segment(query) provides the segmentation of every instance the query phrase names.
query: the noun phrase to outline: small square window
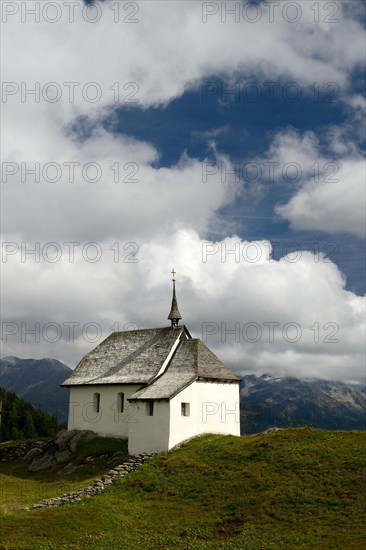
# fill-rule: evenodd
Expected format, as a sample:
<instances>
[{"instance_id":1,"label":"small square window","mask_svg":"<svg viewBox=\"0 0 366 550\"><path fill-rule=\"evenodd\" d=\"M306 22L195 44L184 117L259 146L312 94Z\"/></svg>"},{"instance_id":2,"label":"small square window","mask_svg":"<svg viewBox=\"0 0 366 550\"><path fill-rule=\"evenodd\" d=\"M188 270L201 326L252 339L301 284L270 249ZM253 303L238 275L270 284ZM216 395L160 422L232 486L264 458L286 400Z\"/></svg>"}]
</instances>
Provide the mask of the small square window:
<instances>
[{"instance_id":1,"label":"small square window","mask_svg":"<svg viewBox=\"0 0 366 550\"><path fill-rule=\"evenodd\" d=\"M146 404L146 414L149 416L153 416L154 412L154 402L152 401L148 401Z\"/></svg>"},{"instance_id":2,"label":"small square window","mask_svg":"<svg viewBox=\"0 0 366 550\"><path fill-rule=\"evenodd\" d=\"M181 403L181 415L184 416L190 416L190 404L188 403Z\"/></svg>"}]
</instances>

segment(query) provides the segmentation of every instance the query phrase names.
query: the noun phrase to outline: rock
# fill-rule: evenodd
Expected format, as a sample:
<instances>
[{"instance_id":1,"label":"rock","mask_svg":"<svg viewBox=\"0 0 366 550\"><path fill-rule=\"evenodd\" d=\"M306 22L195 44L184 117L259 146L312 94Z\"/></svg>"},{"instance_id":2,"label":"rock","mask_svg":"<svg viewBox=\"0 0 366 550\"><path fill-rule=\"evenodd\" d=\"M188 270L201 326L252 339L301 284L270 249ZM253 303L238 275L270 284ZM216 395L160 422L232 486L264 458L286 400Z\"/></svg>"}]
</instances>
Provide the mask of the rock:
<instances>
[{"instance_id":1,"label":"rock","mask_svg":"<svg viewBox=\"0 0 366 550\"><path fill-rule=\"evenodd\" d=\"M270 434L275 432L279 430L280 429L276 427L272 427L270 428L269 428L262 432L264 434Z\"/></svg>"},{"instance_id":2,"label":"rock","mask_svg":"<svg viewBox=\"0 0 366 550\"><path fill-rule=\"evenodd\" d=\"M34 458L29 467L29 471L34 472L45 470L50 468L55 464L55 460L53 456L47 453L45 454L42 453Z\"/></svg>"},{"instance_id":3,"label":"rock","mask_svg":"<svg viewBox=\"0 0 366 550\"><path fill-rule=\"evenodd\" d=\"M93 482L93 486L104 486L104 485L103 481L99 480L97 480Z\"/></svg>"},{"instance_id":4,"label":"rock","mask_svg":"<svg viewBox=\"0 0 366 550\"><path fill-rule=\"evenodd\" d=\"M56 472L60 475L63 475L72 473L78 469L79 467L80 466L76 466L71 462L70 461L67 465L62 468Z\"/></svg>"},{"instance_id":5,"label":"rock","mask_svg":"<svg viewBox=\"0 0 366 550\"><path fill-rule=\"evenodd\" d=\"M78 432L77 430L73 430L69 431L66 429L64 429L57 433L55 440L54 438L54 442L60 449L66 447L69 441L69 440L73 438Z\"/></svg>"},{"instance_id":6,"label":"rock","mask_svg":"<svg viewBox=\"0 0 366 550\"><path fill-rule=\"evenodd\" d=\"M120 459L118 458L124 459L126 455L125 453L121 451L116 451L118 452L113 453L113 456L112 454L113 459Z\"/></svg>"},{"instance_id":7,"label":"rock","mask_svg":"<svg viewBox=\"0 0 366 550\"><path fill-rule=\"evenodd\" d=\"M22 451L28 460L33 459L28 469L33 472L52 468L58 464L62 464L71 460L72 454L81 443L88 441L96 437L96 434L90 430L69 430L63 429L56 435L55 439L48 443L38 442L42 448L38 446L30 451L28 447ZM70 463L60 471L64 474L73 472L78 467ZM95 460L91 456L90 461Z\"/></svg>"},{"instance_id":8,"label":"rock","mask_svg":"<svg viewBox=\"0 0 366 550\"><path fill-rule=\"evenodd\" d=\"M23 460L30 460L41 453L42 453L42 450L40 448L36 447L27 452L25 456L22 457Z\"/></svg>"},{"instance_id":9,"label":"rock","mask_svg":"<svg viewBox=\"0 0 366 550\"><path fill-rule=\"evenodd\" d=\"M71 458L71 452L67 449L65 449L61 451L55 453L55 458L57 462L57 463L61 463L65 462Z\"/></svg>"},{"instance_id":10,"label":"rock","mask_svg":"<svg viewBox=\"0 0 366 550\"><path fill-rule=\"evenodd\" d=\"M0 447L0 459L3 461L9 461L16 460L25 456L35 445L35 443L31 441L32 442L26 442L14 445L8 445L4 447Z\"/></svg>"},{"instance_id":11,"label":"rock","mask_svg":"<svg viewBox=\"0 0 366 550\"><path fill-rule=\"evenodd\" d=\"M72 452L75 452L78 446L91 440L96 438L97 434L94 432L90 430L84 430L82 431L78 431L69 441L69 446Z\"/></svg>"}]
</instances>

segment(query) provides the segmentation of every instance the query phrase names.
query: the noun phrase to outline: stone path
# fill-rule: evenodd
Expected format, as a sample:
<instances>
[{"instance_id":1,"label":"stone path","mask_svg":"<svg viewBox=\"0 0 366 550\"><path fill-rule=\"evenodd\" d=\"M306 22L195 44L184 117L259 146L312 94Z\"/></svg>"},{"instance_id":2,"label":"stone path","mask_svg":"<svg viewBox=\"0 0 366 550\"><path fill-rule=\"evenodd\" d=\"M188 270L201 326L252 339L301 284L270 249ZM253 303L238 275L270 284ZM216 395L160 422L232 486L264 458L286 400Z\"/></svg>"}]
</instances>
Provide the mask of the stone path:
<instances>
[{"instance_id":1,"label":"stone path","mask_svg":"<svg viewBox=\"0 0 366 550\"><path fill-rule=\"evenodd\" d=\"M93 484L82 488L75 492L66 493L61 496L44 500L29 507L20 508L23 510L29 511L29 510L53 507L62 505L68 503L73 503L80 502L82 499L91 497L97 495L103 491L116 480L126 476L131 472L138 469L146 462L158 453L155 452L148 453L143 453L135 457L132 457L124 463L115 467L108 472L109 473L100 477L102 478L94 480Z\"/></svg>"}]
</instances>

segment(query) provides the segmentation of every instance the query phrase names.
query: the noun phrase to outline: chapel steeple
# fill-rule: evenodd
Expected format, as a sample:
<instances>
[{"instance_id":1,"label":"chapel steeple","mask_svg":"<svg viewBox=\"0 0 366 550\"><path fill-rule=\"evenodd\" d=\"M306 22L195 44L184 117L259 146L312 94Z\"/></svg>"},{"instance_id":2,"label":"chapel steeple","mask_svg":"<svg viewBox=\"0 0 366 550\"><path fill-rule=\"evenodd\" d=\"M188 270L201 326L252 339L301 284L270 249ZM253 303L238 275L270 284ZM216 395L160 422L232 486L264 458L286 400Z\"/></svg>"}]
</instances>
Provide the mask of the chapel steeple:
<instances>
[{"instance_id":1,"label":"chapel steeple","mask_svg":"<svg viewBox=\"0 0 366 550\"><path fill-rule=\"evenodd\" d=\"M179 311L177 301L175 289L175 273L176 273L173 268L171 272L173 276L172 280L173 284L173 292L171 308L170 313L168 317L169 320L171 320L171 324L172 328L179 325L178 324L180 319L182 319L181 315Z\"/></svg>"}]
</instances>

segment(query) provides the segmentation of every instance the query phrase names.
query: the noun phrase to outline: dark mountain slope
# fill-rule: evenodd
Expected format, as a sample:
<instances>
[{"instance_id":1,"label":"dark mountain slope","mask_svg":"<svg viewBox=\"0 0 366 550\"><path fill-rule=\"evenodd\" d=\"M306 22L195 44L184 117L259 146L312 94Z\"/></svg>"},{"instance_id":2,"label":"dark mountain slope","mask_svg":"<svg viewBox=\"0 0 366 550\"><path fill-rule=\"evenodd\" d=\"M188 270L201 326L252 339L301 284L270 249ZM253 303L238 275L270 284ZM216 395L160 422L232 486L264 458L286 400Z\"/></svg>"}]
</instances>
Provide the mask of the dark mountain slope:
<instances>
[{"instance_id":1,"label":"dark mountain slope","mask_svg":"<svg viewBox=\"0 0 366 550\"><path fill-rule=\"evenodd\" d=\"M71 374L72 370L67 366L61 362L54 359L47 358L38 360L34 359L25 359L9 356L0 360L0 385L8 391L13 391L21 398L29 402L41 410L54 415L61 422L66 422L67 416L69 392L64 388L60 388L60 384Z\"/></svg>"},{"instance_id":2,"label":"dark mountain slope","mask_svg":"<svg viewBox=\"0 0 366 550\"><path fill-rule=\"evenodd\" d=\"M240 401L242 433L249 434L264 430L272 426L283 427L290 427L309 426L326 429L361 430L366 430L366 394L338 381L314 380L299 379L291 377L275 378L269 375L264 375L258 378L254 374L243 377L240 388Z\"/></svg>"}]
</instances>

